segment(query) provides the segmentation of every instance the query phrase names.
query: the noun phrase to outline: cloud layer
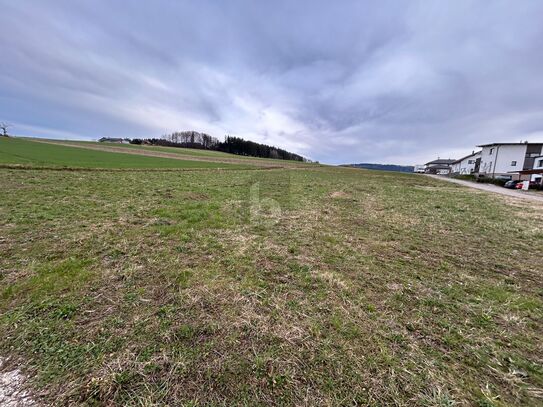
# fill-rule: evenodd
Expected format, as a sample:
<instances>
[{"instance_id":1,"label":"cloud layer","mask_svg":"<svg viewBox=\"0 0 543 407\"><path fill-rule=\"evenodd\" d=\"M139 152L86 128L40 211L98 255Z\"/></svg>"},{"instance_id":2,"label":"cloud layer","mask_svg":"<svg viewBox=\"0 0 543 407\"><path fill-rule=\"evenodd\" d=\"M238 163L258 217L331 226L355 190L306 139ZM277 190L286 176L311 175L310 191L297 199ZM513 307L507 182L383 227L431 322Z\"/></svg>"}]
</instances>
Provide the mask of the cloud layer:
<instances>
[{"instance_id":1,"label":"cloud layer","mask_svg":"<svg viewBox=\"0 0 543 407\"><path fill-rule=\"evenodd\" d=\"M153 137L170 131L193 129L219 136L230 134L279 146L328 163L371 162L413 164L435 158L461 156L471 151L476 144L493 141L543 141L543 3L537 0L517 2L444 1L273 1L184 1L58 0L54 2L0 0L3 24L0 36L0 119L12 122L16 134L58 138Z\"/></svg>"}]
</instances>

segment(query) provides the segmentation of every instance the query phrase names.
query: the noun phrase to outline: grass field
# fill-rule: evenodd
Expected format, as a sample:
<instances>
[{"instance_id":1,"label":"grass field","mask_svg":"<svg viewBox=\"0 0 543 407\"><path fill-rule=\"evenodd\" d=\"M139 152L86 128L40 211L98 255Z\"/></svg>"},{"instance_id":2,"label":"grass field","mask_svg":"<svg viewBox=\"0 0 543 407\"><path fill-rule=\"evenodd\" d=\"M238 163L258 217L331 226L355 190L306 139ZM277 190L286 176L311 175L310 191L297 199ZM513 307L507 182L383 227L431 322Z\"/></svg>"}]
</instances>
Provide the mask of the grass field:
<instances>
[{"instance_id":1,"label":"grass field","mask_svg":"<svg viewBox=\"0 0 543 407\"><path fill-rule=\"evenodd\" d=\"M42 143L30 139L16 138L0 138L0 164L12 164L30 166L67 167L74 168L164 168L243 168L247 166L225 163L219 163L206 161L186 160L118 153L97 151L60 145Z\"/></svg>"},{"instance_id":2,"label":"grass field","mask_svg":"<svg viewBox=\"0 0 543 407\"><path fill-rule=\"evenodd\" d=\"M110 143L101 143L98 145L111 146L121 148L136 150L143 150L173 153L177 154L201 157L224 158L232 158L234 155L218 151L204 150L196 149L178 148L157 146ZM63 141L65 142L72 143L76 145L97 145L97 142L87 141ZM235 158L246 159L250 160L255 158L254 157L240 156L235 156Z\"/></svg>"},{"instance_id":3,"label":"grass field","mask_svg":"<svg viewBox=\"0 0 543 407\"><path fill-rule=\"evenodd\" d=\"M230 154L225 152L206 150L182 148L142 145L123 144L115 143L103 143L88 141L45 140L51 143L61 143L65 145L107 150L119 152L127 152L145 154L152 154L161 155L167 157L184 158L188 160L199 160L261 166L302 167L313 166L316 164L296 161L273 159Z\"/></svg>"},{"instance_id":4,"label":"grass field","mask_svg":"<svg viewBox=\"0 0 543 407\"><path fill-rule=\"evenodd\" d=\"M10 356L30 378L35 393L47 403L97 405L309 405L536 406L543 402L543 289L542 285L543 213L541 205L485 194L421 176L328 167L296 169L169 172L64 171L0 169L0 356ZM44 155L32 163L49 163Z\"/></svg>"}]
</instances>

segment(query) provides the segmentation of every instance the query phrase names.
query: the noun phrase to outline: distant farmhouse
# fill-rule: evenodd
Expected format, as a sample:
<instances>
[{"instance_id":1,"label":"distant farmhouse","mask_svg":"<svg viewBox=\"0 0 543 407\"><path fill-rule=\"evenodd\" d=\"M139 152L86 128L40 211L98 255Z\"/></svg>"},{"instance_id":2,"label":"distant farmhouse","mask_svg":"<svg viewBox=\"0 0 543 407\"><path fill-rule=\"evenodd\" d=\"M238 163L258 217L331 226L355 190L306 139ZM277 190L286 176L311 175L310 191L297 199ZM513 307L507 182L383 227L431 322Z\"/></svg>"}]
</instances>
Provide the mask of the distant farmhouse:
<instances>
[{"instance_id":1,"label":"distant farmhouse","mask_svg":"<svg viewBox=\"0 0 543 407\"><path fill-rule=\"evenodd\" d=\"M470 175L479 172L480 163L481 159L481 151L477 151L479 152L474 152L460 159L453 162L451 169L451 173L455 174L464 175Z\"/></svg>"},{"instance_id":2,"label":"distant farmhouse","mask_svg":"<svg viewBox=\"0 0 543 407\"><path fill-rule=\"evenodd\" d=\"M447 175L451 173L452 165L456 160L452 159L436 159L438 160L431 161L425 164L425 168L424 172L428 174Z\"/></svg>"},{"instance_id":3,"label":"distant farmhouse","mask_svg":"<svg viewBox=\"0 0 543 407\"><path fill-rule=\"evenodd\" d=\"M98 140L99 142L116 143L126 144L130 143L130 139L126 138L111 138L103 137Z\"/></svg>"}]
</instances>

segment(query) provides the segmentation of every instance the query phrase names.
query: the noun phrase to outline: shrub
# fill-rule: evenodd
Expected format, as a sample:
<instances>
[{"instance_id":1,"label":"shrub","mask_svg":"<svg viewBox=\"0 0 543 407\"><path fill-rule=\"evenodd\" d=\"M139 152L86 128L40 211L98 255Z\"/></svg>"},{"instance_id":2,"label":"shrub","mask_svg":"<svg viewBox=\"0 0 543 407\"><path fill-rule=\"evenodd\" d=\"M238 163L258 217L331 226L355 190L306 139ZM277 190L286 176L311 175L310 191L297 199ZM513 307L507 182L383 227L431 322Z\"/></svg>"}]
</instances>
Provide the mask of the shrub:
<instances>
[{"instance_id":1,"label":"shrub","mask_svg":"<svg viewBox=\"0 0 543 407\"><path fill-rule=\"evenodd\" d=\"M475 181L476 179L475 175L471 174L462 174L464 175L456 174L452 174L451 177L457 179L472 181Z\"/></svg>"},{"instance_id":2,"label":"shrub","mask_svg":"<svg viewBox=\"0 0 543 407\"><path fill-rule=\"evenodd\" d=\"M481 176L480 176L476 178L476 182L483 183L487 183L496 185L500 186L504 186L504 185L507 181L508 180L492 178Z\"/></svg>"}]
</instances>

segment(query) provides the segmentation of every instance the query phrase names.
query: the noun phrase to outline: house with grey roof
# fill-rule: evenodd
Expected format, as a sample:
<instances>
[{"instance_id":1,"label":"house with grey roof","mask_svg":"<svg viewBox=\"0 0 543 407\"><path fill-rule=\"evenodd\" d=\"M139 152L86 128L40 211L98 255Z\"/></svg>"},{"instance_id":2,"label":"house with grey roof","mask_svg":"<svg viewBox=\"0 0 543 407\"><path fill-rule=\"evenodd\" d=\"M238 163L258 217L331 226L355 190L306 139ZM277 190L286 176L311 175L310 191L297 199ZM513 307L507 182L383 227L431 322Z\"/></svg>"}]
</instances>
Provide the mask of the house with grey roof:
<instances>
[{"instance_id":1,"label":"house with grey roof","mask_svg":"<svg viewBox=\"0 0 543 407\"><path fill-rule=\"evenodd\" d=\"M447 175L451 173L452 164L457 160L453 159L441 159L437 159L429 162L425 164L425 170L424 170L426 174Z\"/></svg>"}]
</instances>

